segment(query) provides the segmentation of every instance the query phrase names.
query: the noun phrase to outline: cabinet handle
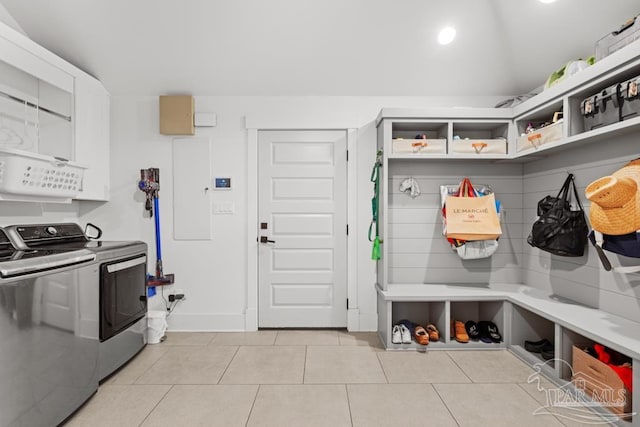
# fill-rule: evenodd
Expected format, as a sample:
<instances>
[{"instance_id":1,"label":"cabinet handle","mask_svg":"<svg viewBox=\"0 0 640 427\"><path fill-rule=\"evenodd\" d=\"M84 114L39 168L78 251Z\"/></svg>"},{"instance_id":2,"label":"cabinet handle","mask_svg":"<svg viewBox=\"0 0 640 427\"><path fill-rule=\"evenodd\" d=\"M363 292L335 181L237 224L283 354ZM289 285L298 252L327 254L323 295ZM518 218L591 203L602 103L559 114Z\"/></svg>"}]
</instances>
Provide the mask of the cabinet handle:
<instances>
[{"instance_id":1,"label":"cabinet handle","mask_svg":"<svg viewBox=\"0 0 640 427\"><path fill-rule=\"evenodd\" d=\"M542 135L539 133L534 133L536 134L532 134L527 137L528 141L533 145L533 147L537 149L540 144L540 139L541 141Z\"/></svg>"},{"instance_id":2,"label":"cabinet handle","mask_svg":"<svg viewBox=\"0 0 640 427\"><path fill-rule=\"evenodd\" d=\"M472 146L477 154L480 154L481 151L488 146L488 144L483 142L479 142L481 143L472 143Z\"/></svg>"},{"instance_id":3,"label":"cabinet handle","mask_svg":"<svg viewBox=\"0 0 640 427\"><path fill-rule=\"evenodd\" d=\"M422 149L428 147L428 143L426 142L415 142L411 144L414 153L420 152Z\"/></svg>"}]
</instances>

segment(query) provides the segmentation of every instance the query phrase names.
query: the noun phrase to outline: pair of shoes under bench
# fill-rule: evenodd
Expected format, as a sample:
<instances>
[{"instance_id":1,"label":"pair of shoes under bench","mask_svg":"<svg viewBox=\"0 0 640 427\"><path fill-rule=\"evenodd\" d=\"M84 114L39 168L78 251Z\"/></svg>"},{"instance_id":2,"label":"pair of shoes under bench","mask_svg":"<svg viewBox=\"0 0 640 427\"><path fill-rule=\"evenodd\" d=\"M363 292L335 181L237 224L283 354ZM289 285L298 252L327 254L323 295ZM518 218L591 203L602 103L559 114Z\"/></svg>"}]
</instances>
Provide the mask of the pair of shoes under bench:
<instances>
[{"instance_id":1,"label":"pair of shoes under bench","mask_svg":"<svg viewBox=\"0 0 640 427\"><path fill-rule=\"evenodd\" d=\"M392 334L392 344L411 344L411 334L409 330L404 324L393 325Z\"/></svg>"}]
</instances>

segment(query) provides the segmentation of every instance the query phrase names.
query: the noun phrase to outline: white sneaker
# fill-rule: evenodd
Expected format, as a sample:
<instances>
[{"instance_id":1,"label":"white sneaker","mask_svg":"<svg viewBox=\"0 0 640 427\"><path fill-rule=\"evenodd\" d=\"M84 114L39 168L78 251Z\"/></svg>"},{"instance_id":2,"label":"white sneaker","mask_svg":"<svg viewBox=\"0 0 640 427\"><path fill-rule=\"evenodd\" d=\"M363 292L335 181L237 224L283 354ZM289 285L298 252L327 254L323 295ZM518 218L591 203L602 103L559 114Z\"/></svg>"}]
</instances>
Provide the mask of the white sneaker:
<instances>
[{"instance_id":1,"label":"white sneaker","mask_svg":"<svg viewBox=\"0 0 640 427\"><path fill-rule=\"evenodd\" d=\"M402 338L401 334L400 327L399 325L394 325L392 331L392 343L395 344L401 344L402 342Z\"/></svg>"},{"instance_id":2,"label":"white sneaker","mask_svg":"<svg viewBox=\"0 0 640 427\"><path fill-rule=\"evenodd\" d=\"M402 339L402 343L405 344L411 344L412 340L411 338L411 334L409 330L405 325L401 324L402 325L399 325L401 333Z\"/></svg>"}]
</instances>

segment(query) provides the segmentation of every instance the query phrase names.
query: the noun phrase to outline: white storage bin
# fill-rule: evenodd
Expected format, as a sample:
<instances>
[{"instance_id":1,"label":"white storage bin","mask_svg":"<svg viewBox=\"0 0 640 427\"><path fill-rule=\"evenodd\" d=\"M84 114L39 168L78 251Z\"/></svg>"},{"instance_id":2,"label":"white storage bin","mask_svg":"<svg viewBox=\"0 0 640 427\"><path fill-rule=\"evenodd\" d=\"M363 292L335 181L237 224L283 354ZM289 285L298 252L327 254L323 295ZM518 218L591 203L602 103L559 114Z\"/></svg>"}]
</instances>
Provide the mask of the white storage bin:
<instances>
[{"instance_id":1,"label":"white storage bin","mask_svg":"<svg viewBox=\"0 0 640 427\"><path fill-rule=\"evenodd\" d=\"M450 153L453 154L467 154L480 155L503 154L507 154L507 141L503 138L499 138L497 139L458 139L452 141Z\"/></svg>"},{"instance_id":2,"label":"white storage bin","mask_svg":"<svg viewBox=\"0 0 640 427\"><path fill-rule=\"evenodd\" d=\"M542 128L518 137L516 147L517 152L532 149L537 149L541 146L548 143L560 140L563 135L563 121L559 121L543 128Z\"/></svg>"},{"instance_id":3,"label":"white storage bin","mask_svg":"<svg viewBox=\"0 0 640 427\"><path fill-rule=\"evenodd\" d=\"M392 140L392 152L395 154L429 155L430 154L446 154L446 139L405 139L400 138Z\"/></svg>"},{"instance_id":4,"label":"white storage bin","mask_svg":"<svg viewBox=\"0 0 640 427\"><path fill-rule=\"evenodd\" d=\"M168 325L166 319L166 312L159 310L150 310L147 314L147 344L157 344L165 340L165 336L166 330Z\"/></svg>"},{"instance_id":5,"label":"white storage bin","mask_svg":"<svg viewBox=\"0 0 640 427\"><path fill-rule=\"evenodd\" d=\"M52 198L70 198L77 195L81 190L84 171L87 168L66 160L15 149L1 148L0 153L0 193L22 196L42 196Z\"/></svg>"},{"instance_id":6,"label":"white storage bin","mask_svg":"<svg viewBox=\"0 0 640 427\"><path fill-rule=\"evenodd\" d=\"M628 20L616 30L606 35L596 43L596 60L598 61L619 50L639 39L640 39L640 15L639 15Z\"/></svg>"}]
</instances>

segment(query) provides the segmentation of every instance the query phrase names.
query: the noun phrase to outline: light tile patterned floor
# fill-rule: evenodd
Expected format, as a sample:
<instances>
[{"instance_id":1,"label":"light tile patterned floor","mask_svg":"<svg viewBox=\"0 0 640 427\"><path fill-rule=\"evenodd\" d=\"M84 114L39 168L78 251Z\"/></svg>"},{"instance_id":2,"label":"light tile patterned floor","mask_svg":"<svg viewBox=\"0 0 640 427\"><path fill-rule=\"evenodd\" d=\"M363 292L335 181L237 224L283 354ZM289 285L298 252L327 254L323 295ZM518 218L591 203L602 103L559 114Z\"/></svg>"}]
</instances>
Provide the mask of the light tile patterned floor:
<instances>
[{"instance_id":1,"label":"light tile patterned floor","mask_svg":"<svg viewBox=\"0 0 640 427\"><path fill-rule=\"evenodd\" d=\"M68 421L69 426L293 426L495 426L529 425L574 426L581 424L566 418L567 410L537 415L532 414L544 404L544 394L526 380L533 370L507 351L462 351L390 352L384 351L375 333L350 333L334 330L306 331L261 331L253 333L169 333L166 342L149 346L104 383L90 401Z\"/></svg>"}]
</instances>

